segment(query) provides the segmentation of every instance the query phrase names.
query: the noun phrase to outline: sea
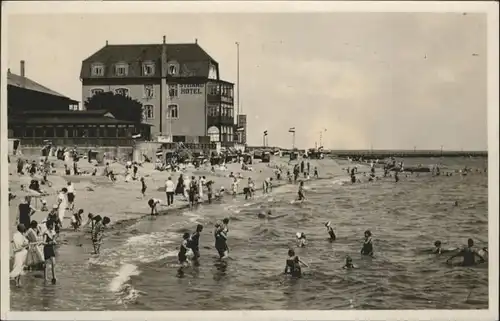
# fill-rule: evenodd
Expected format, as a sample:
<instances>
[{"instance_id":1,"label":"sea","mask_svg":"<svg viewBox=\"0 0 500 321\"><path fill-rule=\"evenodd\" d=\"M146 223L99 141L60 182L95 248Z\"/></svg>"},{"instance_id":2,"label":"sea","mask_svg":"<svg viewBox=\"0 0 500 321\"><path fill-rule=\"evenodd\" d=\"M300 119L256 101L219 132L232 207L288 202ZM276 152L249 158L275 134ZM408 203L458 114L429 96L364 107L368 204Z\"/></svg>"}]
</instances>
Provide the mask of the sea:
<instances>
[{"instance_id":1,"label":"sea","mask_svg":"<svg viewBox=\"0 0 500 321\"><path fill-rule=\"evenodd\" d=\"M488 309L488 262L470 268L457 266L459 258L451 265L445 263L450 254L438 256L429 253L436 240L441 240L444 249L463 247L471 237L478 248L488 247L488 174L474 172L464 177L454 171L465 167L483 169L487 167L487 158L455 158L405 159L405 166L440 164L442 172L453 172L453 176L401 175L398 183L392 178L352 184L347 176L329 175L328 165L323 166L322 179L306 182L306 202L296 203L297 186L287 185L275 189L268 196L258 192L254 199L226 197L220 204L201 205L195 210L183 210L152 218L148 217L116 226L107 232L100 256L92 256L89 236L65 236L68 244L59 246L57 254L57 285L44 285L39 272L29 272L20 288L11 287L11 311L172 310L288 310L397 309ZM183 232L193 232L198 224L205 225L200 240L201 257L199 267L186 269L182 277L178 276L177 254ZM215 222L230 217L229 238L230 258L225 265L220 264L214 245L213 228ZM294 248L297 254L309 267L303 268L303 278L295 279L283 275L288 248ZM374 258L360 256L364 230L373 232ZM298 232L306 233L308 244L303 248L296 248L294 235ZM258 219L257 213L269 210L284 217L274 220ZM330 221L338 239L329 243L325 221ZM346 255L350 255L358 269L342 270ZM328 160L324 163L347 168L348 162Z\"/></svg>"}]
</instances>

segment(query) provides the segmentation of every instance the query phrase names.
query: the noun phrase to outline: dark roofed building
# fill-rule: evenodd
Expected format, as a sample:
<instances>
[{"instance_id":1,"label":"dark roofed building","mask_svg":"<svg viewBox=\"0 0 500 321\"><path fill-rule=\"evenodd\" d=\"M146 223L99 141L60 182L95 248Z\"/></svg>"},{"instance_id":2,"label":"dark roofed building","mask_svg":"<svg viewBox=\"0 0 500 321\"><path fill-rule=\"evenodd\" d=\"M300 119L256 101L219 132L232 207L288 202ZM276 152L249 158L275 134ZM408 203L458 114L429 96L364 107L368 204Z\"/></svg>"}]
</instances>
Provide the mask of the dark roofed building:
<instances>
[{"instance_id":1,"label":"dark roofed building","mask_svg":"<svg viewBox=\"0 0 500 321\"><path fill-rule=\"evenodd\" d=\"M64 110L68 111L78 109L78 101L72 99L51 89L46 87L31 79L25 76L25 62L21 60L21 75L16 75L8 70L7 75L7 95L8 115L11 116L31 110L56 110L60 111Z\"/></svg>"}]
</instances>

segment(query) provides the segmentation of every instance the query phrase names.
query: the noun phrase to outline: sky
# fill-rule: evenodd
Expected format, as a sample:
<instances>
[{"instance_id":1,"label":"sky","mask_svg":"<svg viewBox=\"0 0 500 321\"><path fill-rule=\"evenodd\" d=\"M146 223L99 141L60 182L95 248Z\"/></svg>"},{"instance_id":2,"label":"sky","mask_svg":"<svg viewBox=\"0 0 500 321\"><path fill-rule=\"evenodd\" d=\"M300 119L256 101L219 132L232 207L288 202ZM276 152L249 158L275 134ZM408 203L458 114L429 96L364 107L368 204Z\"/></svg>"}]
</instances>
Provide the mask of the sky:
<instances>
[{"instance_id":1,"label":"sky","mask_svg":"<svg viewBox=\"0 0 500 321\"><path fill-rule=\"evenodd\" d=\"M236 83L236 41L240 42L240 108L247 116L249 145L262 145L262 132L267 129L269 146L292 147L292 137L287 129L296 127L296 147L307 148L320 144L329 149L407 149L482 150L487 150L487 26L485 13L361 13L330 12L326 13L282 13L142 14L62 14L10 15L8 22L8 67L15 73L19 73L19 60L26 60L26 76L56 91L81 101L81 84L79 77L82 61L105 45L106 39L112 44L161 43L163 35L172 43L198 42L219 64L222 79Z\"/></svg>"}]
</instances>

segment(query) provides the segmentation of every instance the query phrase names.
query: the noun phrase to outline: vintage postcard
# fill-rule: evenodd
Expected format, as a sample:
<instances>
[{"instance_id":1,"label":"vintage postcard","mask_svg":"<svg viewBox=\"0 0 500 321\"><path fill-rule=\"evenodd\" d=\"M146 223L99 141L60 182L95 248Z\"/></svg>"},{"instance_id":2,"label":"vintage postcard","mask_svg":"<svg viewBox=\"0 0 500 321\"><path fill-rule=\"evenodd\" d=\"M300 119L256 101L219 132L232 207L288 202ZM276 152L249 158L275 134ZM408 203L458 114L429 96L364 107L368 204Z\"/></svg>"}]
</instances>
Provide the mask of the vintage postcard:
<instances>
[{"instance_id":1,"label":"vintage postcard","mask_svg":"<svg viewBox=\"0 0 500 321\"><path fill-rule=\"evenodd\" d=\"M57 2L8 1L2 3L1 156L1 320L447 320L498 320L498 69L498 2L473 2L243 2L191 1L187 2L83 1Z\"/></svg>"}]
</instances>

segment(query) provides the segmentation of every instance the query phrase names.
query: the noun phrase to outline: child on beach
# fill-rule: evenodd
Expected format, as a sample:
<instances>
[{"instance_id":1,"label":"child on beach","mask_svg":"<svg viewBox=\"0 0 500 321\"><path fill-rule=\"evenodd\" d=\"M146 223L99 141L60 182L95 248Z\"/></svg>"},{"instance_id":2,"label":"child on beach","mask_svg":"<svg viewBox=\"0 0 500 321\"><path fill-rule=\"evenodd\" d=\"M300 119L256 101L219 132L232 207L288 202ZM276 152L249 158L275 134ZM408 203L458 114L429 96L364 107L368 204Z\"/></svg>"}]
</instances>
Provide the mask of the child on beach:
<instances>
[{"instance_id":1,"label":"child on beach","mask_svg":"<svg viewBox=\"0 0 500 321\"><path fill-rule=\"evenodd\" d=\"M327 228L327 231L329 235L329 239L330 241L334 241L336 240L336 236L333 229L331 225L331 222L329 221L325 223L325 227Z\"/></svg>"},{"instance_id":2,"label":"child on beach","mask_svg":"<svg viewBox=\"0 0 500 321\"><path fill-rule=\"evenodd\" d=\"M146 185L144 177L141 177L140 181L141 183L141 190L142 198L146 197L145 196L145 194L147 189L147 185Z\"/></svg>"},{"instance_id":3,"label":"child on beach","mask_svg":"<svg viewBox=\"0 0 500 321\"><path fill-rule=\"evenodd\" d=\"M151 214L152 216L159 215L158 211L157 206L161 203L159 199L152 198L148 200L148 204L151 209Z\"/></svg>"},{"instance_id":4,"label":"child on beach","mask_svg":"<svg viewBox=\"0 0 500 321\"><path fill-rule=\"evenodd\" d=\"M84 210L83 209L79 209L78 212L73 213L71 220L71 224L75 232L76 231L80 228L80 227L82 223L82 215L84 212Z\"/></svg>"},{"instance_id":5,"label":"child on beach","mask_svg":"<svg viewBox=\"0 0 500 321\"><path fill-rule=\"evenodd\" d=\"M236 197L238 189L238 180L235 176L231 185L231 188L233 197Z\"/></svg>"},{"instance_id":6,"label":"child on beach","mask_svg":"<svg viewBox=\"0 0 500 321\"><path fill-rule=\"evenodd\" d=\"M212 182L211 180L206 183L207 191L208 203L211 204L213 195L213 180Z\"/></svg>"},{"instance_id":7,"label":"child on beach","mask_svg":"<svg viewBox=\"0 0 500 321\"><path fill-rule=\"evenodd\" d=\"M299 184L298 195L298 201L301 201L305 200L304 187L304 183L302 180Z\"/></svg>"}]
</instances>

